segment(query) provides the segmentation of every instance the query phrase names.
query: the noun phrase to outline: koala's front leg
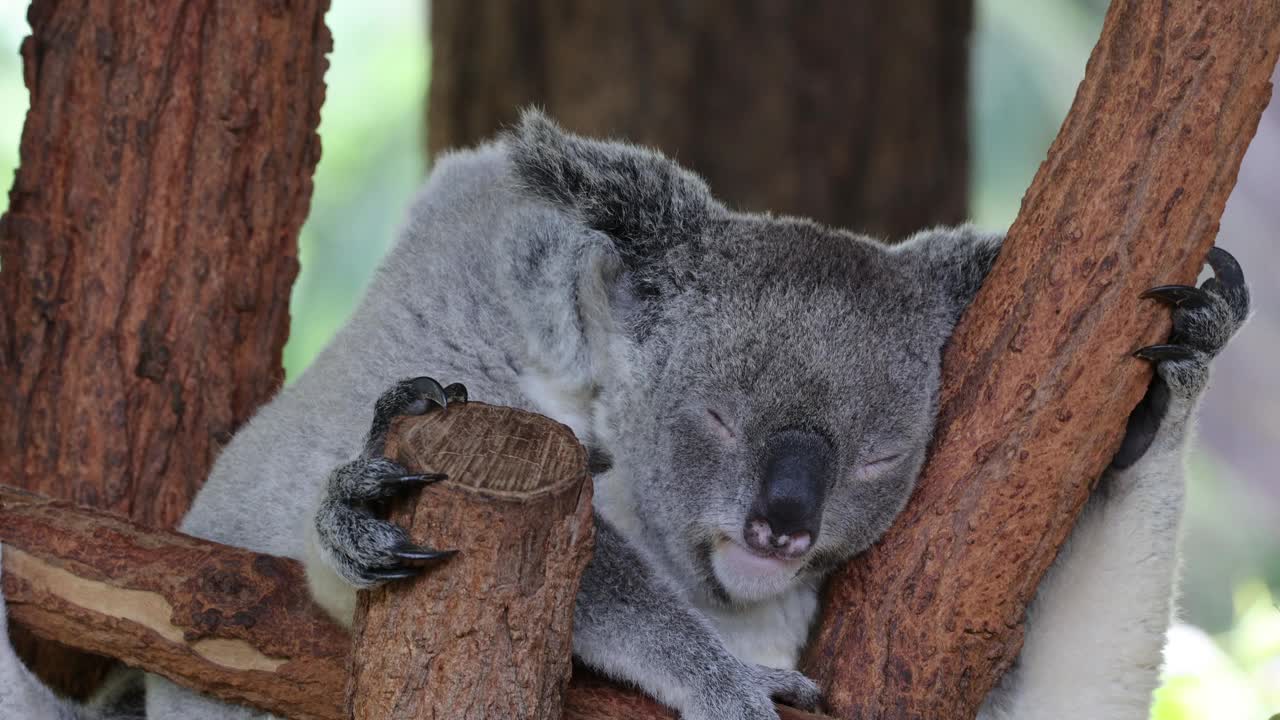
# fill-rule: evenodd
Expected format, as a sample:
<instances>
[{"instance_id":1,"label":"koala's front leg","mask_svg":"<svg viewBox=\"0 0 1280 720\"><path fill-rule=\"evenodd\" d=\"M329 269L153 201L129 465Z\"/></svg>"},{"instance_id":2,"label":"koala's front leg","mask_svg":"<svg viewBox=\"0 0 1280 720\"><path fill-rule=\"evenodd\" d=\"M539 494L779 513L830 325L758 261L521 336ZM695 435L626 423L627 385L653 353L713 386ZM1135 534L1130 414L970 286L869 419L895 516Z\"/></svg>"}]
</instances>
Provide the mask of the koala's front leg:
<instances>
[{"instance_id":1,"label":"koala's front leg","mask_svg":"<svg viewBox=\"0 0 1280 720\"><path fill-rule=\"evenodd\" d=\"M380 396L376 403L373 421L360 456L331 471L312 525L307 551L307 573L312 592L317 601L344 624L351 624L356 589L419 575L428 563L448 558L455 551L416 546L408 538L403 529L379 517L380 505L390 498L446 478L440 473L411 473L383 455L386 439L392 420L401 415L418 415L446 407L449 402L467 402L466 388L457 383L444 387L428 376L399 381Z\"/></svg>"},{"instance_id":2,"label":"koala's front leg","mask_svg":"<svg viewBox=\"0 0 1280 720\"><path fill-rule=\"evenodd\" d=\"M706 618L682 599L635 548L597 514L596 550L583 576L574 616L574 654L587 665L604 674L636 686L649 695L679 711L683 720L778 720L771 698L802 708L813 708L821 698L815 684L798 672L763 667L739 661L727 649Z\"/></svg>"},{"instance_id":3,"label":"koala's front leg","mask_svg":"<svg viewBox=\"0 0 1280 720\"><path fill-rule=\"evenodd\" d=\"M1122 445L1043 582L1028 613L1024 645L1015 668L989 698L982 719L1031 720L1061 718L1068 707L1073 715L1104 720L1145 718L1158 680L1161 657L1174 600L1178 533L1184 498L1183 456L1197 402L1207 384L1210 362L1249 315L1249 295L1240 266L1226 251L1214 247L1207 258L1216 275L1201 286L1160 286L1142 295L1173 305L1173 329L1168 343L1141 348L1134 354L1157 364L1147 393L1131 415Z\"/></svg>"}]
</instances>

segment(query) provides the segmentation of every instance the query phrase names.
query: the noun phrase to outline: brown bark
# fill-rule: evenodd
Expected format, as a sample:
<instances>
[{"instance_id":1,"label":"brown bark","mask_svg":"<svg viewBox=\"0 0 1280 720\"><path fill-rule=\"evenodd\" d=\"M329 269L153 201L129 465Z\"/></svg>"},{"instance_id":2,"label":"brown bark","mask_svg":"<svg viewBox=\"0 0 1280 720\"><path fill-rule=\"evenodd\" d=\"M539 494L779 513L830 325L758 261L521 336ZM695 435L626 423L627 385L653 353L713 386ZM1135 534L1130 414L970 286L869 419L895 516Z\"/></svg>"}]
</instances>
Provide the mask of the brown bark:
<instances>
[{"instance_id":1,"label":"brown bark","mask_svg":"<svg viewBox=\"0 0 1280 720\"><path fill-rule=\"evenodd\" d=\"M0 487L0 541L3 545L3 589L11 616L40 636L80 649L105 654L226 700L249 704L299 720L338 718L350 636L311 601L301 566L296 562L190 537L170 530L151 529L120 517Z\"/></svg>"},{"instance_id":2,"label":"brown bark","mask_svg":"<svg viewBox=\"0 0 1280 720\"><path fill-rule=\"evenodd\" d=\"M1026 196L1000 258L946 351L941 415L930 460L909 506L880 544L851 564L827 586L825 613L806 658L805 669L823 683L831 709L842 718L969 718L1020 649L1023 612L1090 490L1118 445L1127 415L1142 395L1150 369L1129 353L1167 335L1167 314L1137 295L1152 284L1193 281L1211 244L1242 157L1270 94L1269 78L1280 50L1280 4L1273 2L1162 3L1155 0L1115 0L1071 110Z\"/></svg>"},{"instance_id":3,"label":"brown bark","mask_svg":"<svg viewBox=\"0 0 1280 720\"><path fill-rule=\"evenodd\" d=\"M347 706L357 720L467 719L558 720L571 670L573 612L579 581L593 548L591 489L585 451L568 428L543 417L517 410L472 403L401 421L386 454L410 470L444 472L449 478L428 488L420 496L398 504L391 516L418 544L459 549L459 554L412 582L393 583L359 595Z\"/></svg>"},{"instance_id":4,"label":"brown bark","mask_svg":"<svg viewBox=\"0 0 1280 720\"><path fill-rule=\"evenodd\" d=\"M720 197L740 208L804 215L825 222L895 238L933 224L958 222L966 218L968 158L968 54L972 9L970 0L905 0L894 2L735 0L598 2L594 0L436 0L431 9L433 67L428 112L430 154L487 140L525 105L538 104L568 128L596 136L618 136L663 149L706 177Z\"/></svg>"},{"instance_id":5,"label":"brown bark","mask_svg":"<svg viewBox=\"0 0 1280 720\"><path fill-rule=\"evenodd\" d=\"M311 602L300 563L141 525L106 513L0 486L0 544L4 545L0 584L11 615L38 634L78 649L108 654L139 668L223 700L251 705L296 720L348 720L343 697L348 678L350 636ZM564 720L675 720L675 715L639 693L616 687L589 674L575 675L565 698ZM820 716L780 707L783 720L822 720ZM473 536L455 561L466 562L477 546ZM445 599L454 606L477 597ZM438 571L422 584L441 581ZM519 630L542 633L533 625Z\"/></svg>"},{"instance_id":6,"label":"brown bark","mask_svg":"<svg viewBox=\"0 0 1280 720\"><path fill-rule=\"evenodd\" d=\"M306 213L319 146L316 134L330 39L323 23L326 0L279 4L90 1L71 3L36 0L28 12L33 34L21 46L30 100L8 212L0 222L0 377L0 477L5 483L117 511L163 527L177 522L204 478L217 449L282 380L280 353L288 331L287 298L297 268L295 238ZM82 695L101 673L46 645L37 651L20 633L14 638L37 671L66 693Z\"/></svg>"}]
</instances>

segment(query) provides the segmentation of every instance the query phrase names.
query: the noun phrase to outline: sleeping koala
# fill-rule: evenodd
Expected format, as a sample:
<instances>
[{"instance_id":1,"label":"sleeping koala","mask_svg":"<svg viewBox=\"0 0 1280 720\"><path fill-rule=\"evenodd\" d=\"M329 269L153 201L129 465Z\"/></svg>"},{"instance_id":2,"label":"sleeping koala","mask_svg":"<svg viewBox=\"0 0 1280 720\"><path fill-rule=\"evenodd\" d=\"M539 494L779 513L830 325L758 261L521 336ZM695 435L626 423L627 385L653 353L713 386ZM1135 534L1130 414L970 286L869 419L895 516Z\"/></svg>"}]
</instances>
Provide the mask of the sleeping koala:
<instances>
[{"instance_id":1,"label":"sleeping koala","mask_svg":"<svg viewBox=\"0 0 1280 720\"><path fill-rule=\"evenodd\" d=\"M808 221L734 212L715 200L700 179L653 151L572 136L531 111L516 129L491 145L442 157L413 206L407 225L355 314L305 373L255 416L224 451L181 528L192 535L305 560L314 597L338 618L350 622L356 589L412 576L443 557L441 549L417 546L370 509L375 501L431 483L437 476L410 473L381 455L390 419L476 398L540 412L569 425L595 458L597 549L582 581L575 614L574 651L582 663L644 690L689 720L769 720L777 717L772 700L813 708L820 693L795 667L816 611L823 576L877 540L904 505L922 466L935 421L942 349L998 252L1001 238L966 227L928 230L894 246ZM983 718L1059 718L1068 706L1076 716L1101 719L1145 717L1170 616L1183 488L1181 461L1193 408L1206 383L1208 364L1246 317L1249 299L1240 268L1219 248L1208 256L1217 276L1200 288L1165 285L1149 294L1175 307L1170 342L1138 351L1158 369L1149 392L1132 417L1124 445L1038 593L1019 662L987 700ZM261 717L253 711L217 703L154 677L148 679L148 717L202 720ZM421 373L467 383L443 386Z\"/></svg>"}]
</instances>

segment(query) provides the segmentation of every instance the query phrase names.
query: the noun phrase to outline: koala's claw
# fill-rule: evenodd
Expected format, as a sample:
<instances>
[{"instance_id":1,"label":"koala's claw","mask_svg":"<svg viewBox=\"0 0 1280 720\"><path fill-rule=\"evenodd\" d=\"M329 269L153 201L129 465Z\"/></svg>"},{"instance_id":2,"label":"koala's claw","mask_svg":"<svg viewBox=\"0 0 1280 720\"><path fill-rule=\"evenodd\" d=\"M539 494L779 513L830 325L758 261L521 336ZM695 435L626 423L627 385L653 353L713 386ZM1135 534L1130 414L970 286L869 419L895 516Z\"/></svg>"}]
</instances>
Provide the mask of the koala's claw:
<instances>
[{"instance_id":1,"label":"koala's claw","mask_svg":"<svg viewBox=\"0 0 1280 720\"><path fill-rule=\"evenodd\" d=\"M1201 307L1208 304L1211 299L1207 292L1196 287L1181 285L1164 285L1148 289L1139 296L1143 299L1155 299L1167 302L1177 307L1194 308Z\"/></svg>"},{"instance_id":2,"label":"koala's claw","mask_svg":"<svg viewBox=\"0 0 1280 720\"><path fill-rule=\"evenodd\" d=\"M402 410L402 414L422 414L431 408L424 403L430 402L441 408L447 407L448 397L439 382L430 377L422 376L408 381L418 398L411 405Z\"/></svg>"},{"instance_id":3,"label":"koala's claw","mask_svg":"<svg viewBox=\"0 0 1280 720\"><path fill-rule=\"evenodd\" d=\"M1172 407L1180 408L1179 413L1185 415L1207 383L1210 362L1222 349L1248 316L1249 294L1243 273L1237 261L1226 251L1215 246L1209 252L1206 260L1216 274L1198 288L1181 285L1162 285L1146 291L1140 296L1172 304L1173 308L1173 328L1168 342L1140 348L1132 355L1156 363L1156 375L1142 400L1130 415L1125 436L1112 462L1113 467L1122 469L1130 466L1143 456L1151 445Z\"/></svg>"},{"instance_id":4,"label":"koala's claw","mask_svg":"<svg viewBox=\"0 0 1280 720\"><path fill-rule=\"evenodd\" d=\"M1156 362L1191 360L1196 358L1196 353L1188 347L1174 344L1158 344L1140 348L1133 353L1134 357Z\"/></svg>"},{"instance_id":5,"label":"koala's claw","mask_svg":"<svg viewBox=\"0 0 1280 720\"><path fill-rule=\"evenodd\" d=\"M1173 305L1173 330L1167 344L1142 348L1133 354L1138 357L1162 363L1190 362L1207 367L1208 361L1219 352L1247 317L1249 309L1249 294L1242 269L1233 256L1215 245L1208 253L1206 261L1214 271L1214 276L1203 283L1199 288L1181 285L1167 285L1156 287L1142 293L1141 297L1159 300ZM1175 386L1187 385L1192 394L1199 391L1208 372L1204 367L1190 373L1185 366Z\"/></svg>"},{"instance_id":6,"label":"koala's claw","mask_svg":"<svg viewBox=\"0 0 1280 720\"><path fill-rule=\"evenodd\" d=\"M395 418L404 415L420 415L436 409L445 409L450 402L467 402L467 390L460 382L444 386L432 378L423 376L398 381L383 393L375 403L373 419L361 455L330 473L326 494L315 517L315 527L320 545L329 564L340 576L357 587L370 587L384 582L414 577L424 571L429 564L446 560L457 551L418 546L409 540L403 529L375 516L383 501L446 479L446 474L434 472L412 472L384 456L387 435Z\"/></svg>"},{"instance_id":7,"label":"koala's claw","mask_svg":"<svg viewBox=\"0 0 1280 720\"><path fill-rule=\"evenodd\" d=\"M460 383L451 383L443 388L444 393L448 402L460 403L464 403L468 402L468 391L464 384Z\"/></svg>"},{"instance_id":8,"label":"koala's claw","mask_svg":"<svg viewBox=\"0 0 1280 720\"><path fill-rule=\"evenodd\" d=\"M1246 284L1243 271L1238 262L1229 252L1215 245L1209 250L1206 260L1214 271L1217 283L1225 287L1243 288Z\"/></svg>"},{"instance_id":9,"label":"koala's claw","mask_svg":"<svg viewBox=\"0 0 1280 720\"><path fill-rule=\"evenodd\" d=\"M370 569L365 571L364 575L370 580L369 584L377 584L382 582L405 579L409 579L420 575L425 567L406 566L404 567L385 569Z\"/></svg>"},{"instance_id":10,"label":"koala's claw","mask_svg":"<svg viewBox=\"0 0 1280 720\"><path fill-rule=\"evenodd\" d=\"M400 560L413 562L430 561L447 559L456 554L457 550L438 550L405 542L392 551L392 555Z\"/></svg>"},{"instance_id":11,"label":"koala's claw","mask_svg":"<svg viewBox=\"0 0 1280 720\"><path fill-rule=\"evenodd\" d=\"M421 376L399 381L381 395L375 403L374 416L365 444L365 454L372 456L381 455L385 447L386 436L394 419L399 416L408 415L421 415L435 408L444 409L450 401L445 388L433 378Z\"/></svg>"},{"instance_id":12,"label":"koala's claw","mask_svg":"<svg viewBox=\"0 0 1280 720\"><path fill-rule=\"evenodd\" d=\"M389 491L393 493L415 489L443 480L447 479L447 475L443 473L422 473L418 474L402 474L385 477L380 480L380 484Z\"/></svg>"}]
</instances>

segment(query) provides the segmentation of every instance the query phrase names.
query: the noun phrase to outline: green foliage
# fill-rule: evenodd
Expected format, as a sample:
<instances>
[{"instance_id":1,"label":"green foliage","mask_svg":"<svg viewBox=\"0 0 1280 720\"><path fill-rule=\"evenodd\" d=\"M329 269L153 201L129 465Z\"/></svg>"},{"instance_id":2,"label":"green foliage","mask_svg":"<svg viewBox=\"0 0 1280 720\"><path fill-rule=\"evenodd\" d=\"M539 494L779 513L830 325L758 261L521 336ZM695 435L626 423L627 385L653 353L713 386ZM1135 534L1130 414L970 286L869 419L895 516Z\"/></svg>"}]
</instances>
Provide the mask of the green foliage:
<instances>
[{"instance_id":1,"label":"green foliage","mask_svg":"<svg viewBox=\"0 0 1280 720\"><path fill-rule=\"evenodd\" d=\"M335 38L321 123L322 155L316 174L310 214L300 236L301 272L293 292L291 334L283 356L288 379L296 378L345 320L392 240L409 197L423 175L422 126L429 51L424 45L426 23L420 3L399 3L385 6L382 13L370 13L368 6L349 0L335 0L326 19Z\"/></svg>"},{"instance_id":2,"label":"green foliage","mask_svg":"<svg viewBox=\"0 0 1280 720\"><path fill-rule=\"evenodd\" d=\"M1191 625L1178 625L1170 632L1163 686L1156 692L1151 720L1195 720L1211 718L1263 718L1280 708L1280 609L1266 585L1259 581L1252 581L1242 585L1235 593L1235 622L1230 630L1214 637Z\"/></svg>"},{"instance_id":3,"label":"green foliage","mask_svg":"<svg viewBox=\"0 0 1280 720\"><path fill-rule=\"evenodd\" d=\"M24 17L26 3L15 0L0 0L0 214L8 209L8 191L12 184L13 175L18 163L18 150L20 135L28 104L28 94L23 84L21 58L17 51L22 39L29 31Z\"/></svg>"}]
</instances>

